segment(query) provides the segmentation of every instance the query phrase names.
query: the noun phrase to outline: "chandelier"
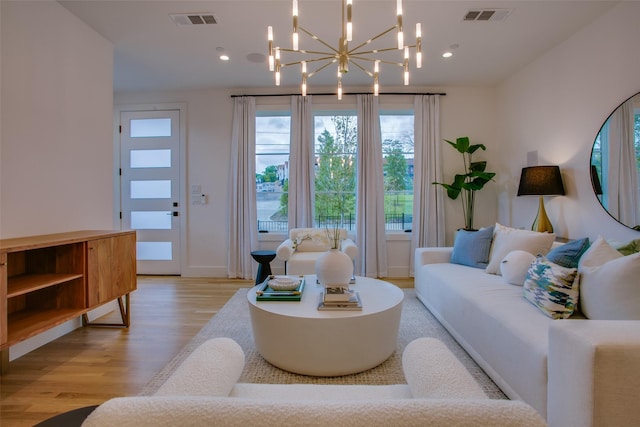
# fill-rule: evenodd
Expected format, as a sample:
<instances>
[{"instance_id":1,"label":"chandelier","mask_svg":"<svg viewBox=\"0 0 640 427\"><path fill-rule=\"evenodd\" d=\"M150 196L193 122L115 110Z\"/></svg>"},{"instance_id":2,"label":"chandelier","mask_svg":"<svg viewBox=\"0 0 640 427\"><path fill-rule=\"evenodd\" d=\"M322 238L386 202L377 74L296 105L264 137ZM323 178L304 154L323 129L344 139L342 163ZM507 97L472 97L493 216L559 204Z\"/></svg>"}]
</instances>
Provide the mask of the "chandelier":
<instances>
[{"instance_id":1,"label":"chandelier","mask_svg":"<svg viewBox=\"0 0 640 427\"><path fill-rule=\"evenodd\" d=\"M402 0L397 0L397 11L396 24L352 48L348 47L352 39L353 29L352 14L353 0L342 0L341 34L336 48L303 27L299 25L298 6L298 0L293 0L292 8L293 28L291 49L274 46L273 27L268 25L267 37L268 41L268 62L269 70L275 73L275 85L280 86L281 71L283 67L294 66L300 66L301 76L301 96L307 96L307 81L314 75L337 62L337 99L342 100L342 77L349 72L350 63L373 79L373 94L378 97L379 91L379 82L380 64L391 64L402 68L404 85L409 85L409 69L410 49L415 49L416 68L422 68L421 35L421 23L416 23L415 38L415 45L404 45ZM397 42L391 47L374 49L368 46L373 42L393 32L397 32ZM328 49L324 51L299 49L300 32ZM402 60L398 62L381 59L378 55L382 52L398 51ZM295 54L304 59L283 63L281 55L285 52L289 54ZM319 66L315 70L309 71L307 67L313 63Z\"/></svg>"}]
</instances>

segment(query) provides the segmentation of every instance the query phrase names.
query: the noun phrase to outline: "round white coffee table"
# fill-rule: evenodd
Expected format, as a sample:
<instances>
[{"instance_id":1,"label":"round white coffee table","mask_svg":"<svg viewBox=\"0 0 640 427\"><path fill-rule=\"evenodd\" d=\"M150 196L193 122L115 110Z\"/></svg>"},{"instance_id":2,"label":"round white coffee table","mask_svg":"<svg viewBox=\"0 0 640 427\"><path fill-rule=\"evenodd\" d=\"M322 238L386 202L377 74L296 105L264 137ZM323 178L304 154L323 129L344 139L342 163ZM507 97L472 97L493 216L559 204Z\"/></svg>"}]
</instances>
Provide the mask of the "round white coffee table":
<instances>
[{"instance_id":1,"label":"round white coffee table","mask_svg":"<svg viewBox=\"0 0 640 427\"><path fill-rule=\"evenodd\" d=\"M349 287L359 292L363 307L361 311L319 311L317 307L321 297L322 289L316 282L315 275L305 276L306 282L301 301L256 301L256 287L252 288L247 294L256 349L268 362L281 369L300 374L315 376L337 376L361 372L374 367L385 361L396 349L404 293L396 286L380 280L356 276L356 284Z\"/></svg>"}]
</instances>

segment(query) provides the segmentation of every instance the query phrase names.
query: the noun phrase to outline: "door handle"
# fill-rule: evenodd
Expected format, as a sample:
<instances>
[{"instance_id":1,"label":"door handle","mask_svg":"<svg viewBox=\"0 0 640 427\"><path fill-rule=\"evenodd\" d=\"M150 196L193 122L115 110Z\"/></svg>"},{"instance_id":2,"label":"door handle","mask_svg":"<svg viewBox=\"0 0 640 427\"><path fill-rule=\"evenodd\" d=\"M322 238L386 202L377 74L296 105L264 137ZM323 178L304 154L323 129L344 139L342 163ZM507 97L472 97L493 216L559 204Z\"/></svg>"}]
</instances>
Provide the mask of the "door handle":
<instances>
[{"instance_id":1,"label":"door handle","mask_svg":"<svg viewBox=\"0 0 640 427\"><path fill-rule=\"evenodd\" d=\"M167 215L170 215L175 217L179 216L179 212L178 211L175 211L171 212L167 212Z\"/></svg>"}]
</instances>

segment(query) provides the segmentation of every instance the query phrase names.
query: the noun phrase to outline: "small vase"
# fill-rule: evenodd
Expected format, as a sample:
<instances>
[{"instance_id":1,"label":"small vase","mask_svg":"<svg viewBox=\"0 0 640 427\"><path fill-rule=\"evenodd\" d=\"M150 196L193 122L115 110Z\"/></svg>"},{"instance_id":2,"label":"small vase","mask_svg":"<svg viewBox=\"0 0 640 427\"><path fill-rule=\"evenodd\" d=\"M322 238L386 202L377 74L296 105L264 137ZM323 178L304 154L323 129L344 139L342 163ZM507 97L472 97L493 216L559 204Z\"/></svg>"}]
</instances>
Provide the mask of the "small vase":
<instances>
[{"instance_id":1,"label":"small vase","mask_svg":"<svg viewBox=\"0 0 640 427\"><path fill-rule=\"evenodd\" d=\"M315 266L315 270L318 281L323 287L344 286L348 286L353 274L353 264L351 258L343 252L337 249L332 249L322 254L317 260Z\"/></svg>"}]
</instances>

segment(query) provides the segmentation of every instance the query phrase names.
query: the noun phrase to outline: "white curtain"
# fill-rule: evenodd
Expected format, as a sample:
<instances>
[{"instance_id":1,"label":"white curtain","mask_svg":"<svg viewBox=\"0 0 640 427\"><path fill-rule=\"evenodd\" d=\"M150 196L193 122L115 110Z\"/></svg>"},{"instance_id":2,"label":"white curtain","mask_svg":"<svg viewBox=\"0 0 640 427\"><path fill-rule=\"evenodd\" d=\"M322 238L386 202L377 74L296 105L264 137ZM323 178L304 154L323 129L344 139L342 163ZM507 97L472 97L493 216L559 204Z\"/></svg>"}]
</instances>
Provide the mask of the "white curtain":
<instances>
[{"instance_id":1,"label":"white curtain","mask_svg":"<svg viewBox=\"0 0 640 427\"><path fill-rule=\"evenodd\" d=\"M410 257L410 276L414 276L414 263L415 249L421 247L444 246L445 240L444 201L443 192L438 190L437 186L433 185L433 181L442 182L442 162L440 130L439 125L439 95L416 95L414 105L415 122L414 143L414 197L411 250Z\"/></svg>"},{"instance_id":2,"label":"white curtain","mask_svg":"<svg viewBox=\"0 0 640 427\"><path fill-rule=\"evenodd\" d=\"M289 182L288 187L288 221L289 229L304 227L313 227L314 195L314 185L313 181L314 173L313 119L312 108L312 95L305 96L293 95L291 99L291 136Z\"/></svg>"},{"instance_id":3,"label":"white curtain","mask_svg":"<svg viewBox=\"0 0 640 427\"><path fill-rule=\"evenodd\" d=\"M634 113L633 102L629 100L621 105L612 115L610 119L608 141L608 175L606 195L608 199L606 203L609 213L621 222L630 226L640 225L640 194L638 180L638 174L636 162L634 126Z\"/></svg>"},{"instance_id":4,"label":"white curtain","mask_svg":"<svg viewBox=\"0 0 640 427\"><path fill-rule=\"evenodd\" d=\"M258 248L258 242L255 171L255 97L235 97L234 102L231 160L229 183L228 254L228 278L252 279L257 271L257 263L252 259L250 252Z\"/></svg>"},{"instance_id":5,"label":"white curtain","mask_svg":"<svg viewBox=\"0 0 640 427\"><path fill-rule=\"evenodd\" d=\"M356 262L355 273L369 277L388 277L388 272L384 209L384 189L381 136L379 116L378 98L371 95L358 95L357 100L358 121L357 177L357 196L356 217L357 228L356 239L360 254Z\"/></svg>"}]
</instances>

